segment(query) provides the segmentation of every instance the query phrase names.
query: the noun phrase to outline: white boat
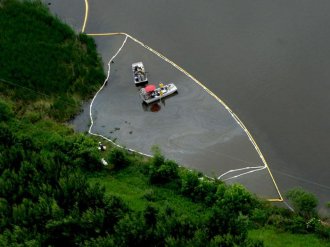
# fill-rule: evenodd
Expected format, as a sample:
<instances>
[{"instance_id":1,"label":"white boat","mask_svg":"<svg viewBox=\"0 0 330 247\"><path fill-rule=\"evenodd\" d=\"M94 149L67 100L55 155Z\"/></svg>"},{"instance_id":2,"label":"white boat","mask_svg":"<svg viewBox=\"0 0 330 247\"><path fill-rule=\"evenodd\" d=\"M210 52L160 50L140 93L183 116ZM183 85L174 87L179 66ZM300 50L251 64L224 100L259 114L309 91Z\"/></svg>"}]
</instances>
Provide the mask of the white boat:
<instances>
[{"instance_id":1,"label":"white boat","mask_svg":"<svg viewBox=\"0 0 330 247\"><path fill-rule=\"evenodd\" d=\"M141 89L140 92L141 99L148 104L154 102L170 95L176 92L177 92L177 87L172 83L165 85L164 86L161 82L159 88L157 88L153 85L148 85L144 88Z\"/></svg>"},{"instance_id":2,"label":"white boat","mask_svg":"<svg viewBox=\"0 0 330 247\"><path fill-rule=\"evenodd\" d=\"M136 85L149 82L148 81L148 80L144 66L142 62L137 62L132 64L132 68L133 74L134 82Z\"/></svg>"}]
</instances>

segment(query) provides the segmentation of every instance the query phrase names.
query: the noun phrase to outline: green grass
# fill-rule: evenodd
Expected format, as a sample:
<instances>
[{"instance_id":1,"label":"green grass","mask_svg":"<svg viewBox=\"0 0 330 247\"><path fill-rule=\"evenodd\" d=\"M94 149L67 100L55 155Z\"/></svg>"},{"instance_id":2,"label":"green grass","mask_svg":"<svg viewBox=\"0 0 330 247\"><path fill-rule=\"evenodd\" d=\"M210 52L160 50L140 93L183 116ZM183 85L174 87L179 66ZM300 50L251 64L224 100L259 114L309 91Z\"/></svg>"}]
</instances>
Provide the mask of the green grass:
<instances>
[{"instance_id":1,"label":"green grass","mask_svg":"<svg viewBox=\"0 0 330 247\"><path fill-rule=\"evenodd\" d=\"M146 194L152 193L154 200L151 202L161 209L168 206L174 209L178 215L184 215L193 219L197 219L203 217L208 213L209 209L204 205L194 202L187 198L181 195L176 185L172 184L159 186L151 185L148 181L147 175L143 173L143 165L130 165L128 167L118 171L109 170L104 172L90 175L89 182L94 183L98 182L104 186L108 195L115 195L123 198L130 208L135 211L142 211L150 202L145 197ZM285 232L279 232L272 228L266 227L256 230L249 230L249 237L252 239L258 239L263 241L266 247L281 247L285 246L292 247L330 247L330 244L313 234L293 234Z\"/></svg>"},{"instance_id":2,"label":"green grass","mask_svg":"<svg viewBox=\"0 0 330 247\"><path fill-rule=\"evenodd\" d=\"M130 166L119 171L98 173L97 175L93 175L88 179L92 183L98 182L106 188L106 193L109 195L121 196L131 209L138 211L143 210L150 201L147 200L145 196L152 194L152 203L162 208L169 206L175 210L180 215L185 215L194 218L199 216L207 210L204 205L193 202L189 199L181 195L177 189L174 189L175 185L171 184L159 186L149 184L147 176L141 171L141 165L130 165Z\"/></svg>"},{"instance_id":3,"label":"green grass","mask_svg":"<svg viewBox=\"0 0 330 247\"><path fill-rule=\"evenodd\" d=\"M282 246L289 247L330 247L330 243L320 239L313 234L293 234L285 232L279 232L274 229L270 228L261 228L263 229L253 230L249 231L249 235L252 239L256 239L263 240L266 247L284 247Z\"/></svg>"}]
</instances>

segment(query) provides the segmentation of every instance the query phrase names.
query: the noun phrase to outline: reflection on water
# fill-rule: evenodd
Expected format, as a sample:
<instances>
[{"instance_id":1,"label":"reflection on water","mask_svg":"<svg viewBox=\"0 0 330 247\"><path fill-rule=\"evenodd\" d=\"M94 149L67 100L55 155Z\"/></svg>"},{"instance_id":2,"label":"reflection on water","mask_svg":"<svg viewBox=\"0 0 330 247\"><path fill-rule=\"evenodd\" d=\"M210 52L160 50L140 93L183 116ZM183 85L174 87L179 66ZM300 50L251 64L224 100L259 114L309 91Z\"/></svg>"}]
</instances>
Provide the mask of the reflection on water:
<instances>
[{"instance_id":1,"label":"reflection on water","mask_svg":"<svg viewBox=\"0 0 330 247\"><path fill-rule=\"evenodd\" d=\"M158 103L154 103L156 104L152 104L150 108L151 113L152 112L156 112L160 111L161 107Z\"/></svg>"},{"instance_id":2,"label":"reflection on water","mask_svg":"<svg viewBox=\"0 0 330 247\"><path fill-rule=\"evenodd\" d=\"M160 103L161 101L163 104L164 105L166 104L164 103L163 102L165 100L161 100L160 102L155 102L150 104L148 104L144 102L141 103L143 104L141 104L144 111L157 112L161 110L161 106Z\"/></svg>"},{"instance_id":3,"label":"reflection on water","mask_svg":"<svg viewBox=\"0 0 330 247\"><path fill-rule=\"evenodd\" d=\"M148 104L144 102L141 103L142 107L143 110L146 111L155 112L159 112L161 109L163 105L164 108L166 104L166 100L168 100L173 97L177 95L178 95L178 91L177 91L172 94L166 97L167 98L162 98L159 100L150 104Z\"/></svg>"}]
</instances>

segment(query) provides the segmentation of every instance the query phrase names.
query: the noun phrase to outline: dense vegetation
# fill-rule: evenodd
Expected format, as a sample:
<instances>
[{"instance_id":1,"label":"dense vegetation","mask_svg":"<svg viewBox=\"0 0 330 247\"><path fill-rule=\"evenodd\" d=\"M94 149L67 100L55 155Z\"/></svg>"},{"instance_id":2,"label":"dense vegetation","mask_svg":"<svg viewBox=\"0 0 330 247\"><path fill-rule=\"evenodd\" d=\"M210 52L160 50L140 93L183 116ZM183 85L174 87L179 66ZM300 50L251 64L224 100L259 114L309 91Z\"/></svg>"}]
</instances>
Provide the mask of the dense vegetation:
<instances>
[{"instance_id":1,"label":"dense vegetation","mask_svg":"<svg viewBox=\"0 0 330 247\"><path fill-rule=\"evenodd\" d=\"M249 229L259 230L268 225L285 232L305 234L315 233L325 239L329 239L330 231L321 224L314 213L315 205L294 213L286 209L277 208L256 198L239 185L228 186L219 181L212 181L195 172L180 168L175 162L166 160L156 148L154 158L147 159L116 148L111 148L106 153L97 150L98 140L80 134L76 134L70 129L49 120L40 120L34 123L28 118L17 119L8 105L1 101L0 106L1 117L0 122L0 220L0 246L6 246L23 244L33 246L47 245L56 246L64 245L113 246L263 246L262 239L253 235L249 238ZM102 157L109 161L110 165L104 167L100 161ZM297 191L299 195L306 192Z\"/></svg>"},{"instance_id":2,"label":"dense vegetation","mask_svg":"<svg viewBox=\"0 0 330 247\"><path fill-rule=\"evenodd\" d=\"M53 120L68 118L66 106L72 96L87 97L99 81L95 81L85 91L83 85L79 90L71 76L62 77L54 75L49 81L46 75L42 80L35 74L43 70L44 66L37 63L33 66L22 70L20 76L29 80L16 80L19 86L2 84L2 99L0 99L0 246L264 246L263 240L268 245L266 237L276 235L275 229L289 238L298 233L306 237L305 246L309 243L325 246L330 237L330 230L320 222L315 211L317 202L314 196L301 190L294 190L287 195L295 208L295 213L283 208L274 207L268 203L258 199L239 185L228 186L220 181L207 179L199 173L181 168L173 161L166 160L157 148L154 149L154 157L149 159L112 147L103 152L97 149L99 140L82 134L76 134L68 127ZM78 47L87 42L91 47L79 51L80 60L72 60L73 69L88 61L84 66L86 73L81 72L79 81L86 85L96 76L89 77L88 71L96 70L102 82L103 74L93 41L83 35L77 36L57 19L50 16L46 8L35 2L18 2L14 0L0 0L0 46L6 44L11 51L21 49L21 43L5 42L6 37L14 37L15 26L2 37L2 19L9 25L16 22L22 33L29 33L32 37L34 32L40 32L38 43L45 43L52 34L54 25L58 28L57 38L66 33L71 37L67 40L54 38L54 47L63 47L74 39ZM62 70L62 64L76 54L57 54L57 66L54 71ZM41 101L51 105L47 111L38 105L42 99L34 91L46 93L52 96ZM7 67L0 67L0 73L6 80L14 80ZM45 52L40 59L45 62L53 57L53 52ZM61 78L63 87L57 88L55 78ZM36 41L25 36L26 46ZM108 166L102 166L101 157L109 162ZM5 64L2 54L7 52L1 51L0 64ZM54 106L62 98L62 108ZM23 22L30 23L29 28L24 26ZM32 103L32 109L23 107ZM6 60L14 58L7 54ZM16 61L8 61L14 65ZM282 246L286 245L283 239Z\"/></svg>"},{"instance_id":3,"label":"dense vegetation","mask_svg":"<svg viewBox=\"0 0 330 247\"><path fill-rule=\"evenodd\" d=\"M42 108L43 112L58 120L65 120L73 116L79 107L82 98L90 96L99 86L105 78L101 63L96 51L94 40L83 34L76 35L71 28L64 24L58 19L50 15L48 9L38 1L28 1L23 3L12 0L0 0L0 90L4 95L9 96L14 100L19 101L22 112L27 110L27 102L29 102L29 109Z\"/></svg>"}]
</instances>

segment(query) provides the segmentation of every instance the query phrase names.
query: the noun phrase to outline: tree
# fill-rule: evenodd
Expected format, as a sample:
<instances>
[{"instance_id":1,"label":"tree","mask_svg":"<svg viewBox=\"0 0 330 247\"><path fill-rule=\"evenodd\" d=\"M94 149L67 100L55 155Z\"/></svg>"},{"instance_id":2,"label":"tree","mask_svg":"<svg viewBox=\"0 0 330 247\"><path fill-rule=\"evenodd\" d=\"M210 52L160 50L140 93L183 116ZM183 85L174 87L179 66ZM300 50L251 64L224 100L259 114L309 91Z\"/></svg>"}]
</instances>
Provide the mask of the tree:
<instances>
[{"instance_id":1,"label":"tree","mask_svg":"<svg viewBox=\"0 0 330 247\"><path fill-rule=\"evenodd\" d=\"M246 190L243 186L238 184L233 184L235 185L228 186L228 188L223 191L224 186L223 185L219 185L220 188L217 193L218 195L222 195L223 196L217 199L216 205L224 210L226 210L228 214L234 215L236 216L240 214L241 213L244 215L250 215L252 211L256 205L256 198Z\"/></svg>"},{"instance_id":2,"label":"tree","mask_svg":"<svg viewBox=\"0 0 330 247\"><path fill-rule=\"evenodd\" d=\"M316 197L311 193L307 192L300 188L295 188L290 190L286 193L286 197L290 200L294 209L297 213L306 219L309 219L314 216L317 215L316 210L317 204L318 206L318 201Z\"/></svg>"}]
</instances>

